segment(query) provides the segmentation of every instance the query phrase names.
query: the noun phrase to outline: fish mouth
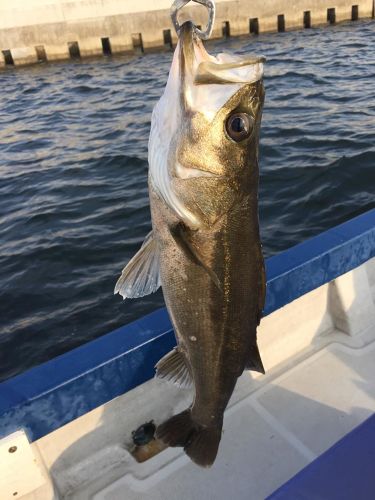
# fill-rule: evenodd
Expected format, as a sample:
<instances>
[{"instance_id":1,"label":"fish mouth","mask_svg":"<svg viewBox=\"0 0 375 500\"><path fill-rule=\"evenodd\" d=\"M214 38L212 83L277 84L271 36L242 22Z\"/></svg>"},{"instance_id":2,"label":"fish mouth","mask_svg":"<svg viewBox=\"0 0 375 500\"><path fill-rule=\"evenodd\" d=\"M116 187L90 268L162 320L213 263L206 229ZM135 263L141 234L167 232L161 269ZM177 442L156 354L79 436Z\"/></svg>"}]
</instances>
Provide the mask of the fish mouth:
<instances>
[{"instance_id":1,"label":"fish mouth","mask_svg":"<svg viewBox=\"0 0 375 500\"><path fill-rule=\"evenodd\" d=\"M216 57L209 55L196 31L195 25L190 21L186 21L181 27L179 35L180 45L180 62L181 76L186 79L189 75L192 78L195 85L215 83L222 84L241 83L245 84L254 82L262 78L263 74L263 64L266 60L265 56L252 57L242 57L234 54L222 53Z\"/></svg>"},{"instance_id":2,"label":"fish mouth","mask_svg":"<svg viewBox=\"0 0 375 500\"><path fill-rule=\"evenodd\" d=\"M199 64L205 61L207 62L213 59L206 51L201 40L197 35L194 24L190 21L186 21L181 27L179 34L180 54L179 60L180 66L180 75L182 87L182 94L184 95L188 94L191 86L194 85L195 76L198 70Z\"/></svg>"},{"instance_id":3,"label":"fish mouth","mask_svg":"<svg viewBox=\"0 0 375 500\"><path fill-rule=\"evenodd\" d=\"M233 54L222 53L215 56L209 55L196 31L195 26L191 21L186 21L181 27L179 32L178 61L178 68L180 83L180 100L183 110L202 111L210 121L220 107L237 91L244 85L254 83L263 78L263 64L265 60L264 56L256 57L245 57Z\"/></svg>"}]
</instances>

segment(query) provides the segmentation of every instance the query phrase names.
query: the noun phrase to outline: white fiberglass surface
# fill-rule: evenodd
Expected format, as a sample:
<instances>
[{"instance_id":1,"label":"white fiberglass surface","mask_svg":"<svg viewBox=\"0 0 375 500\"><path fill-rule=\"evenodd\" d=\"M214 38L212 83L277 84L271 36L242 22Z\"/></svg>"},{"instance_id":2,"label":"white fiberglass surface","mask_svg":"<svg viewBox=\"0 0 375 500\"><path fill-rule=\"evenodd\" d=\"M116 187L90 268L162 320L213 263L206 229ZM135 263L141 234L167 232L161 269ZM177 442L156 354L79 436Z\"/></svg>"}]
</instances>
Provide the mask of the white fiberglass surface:
<instances>
[{"instance_id":1,"label":"white fiberglass surface","mask_svg":"<svg viewBox=\"0 0 375 500\"><path fill-rule=\"evenodd\" d=\"M225 415L223 435L217 459L211 469L202 469L192 463L180 448L169 448L143 463L138 463L129 452L132 430L154 418L156 423L188 407L192 397L192 391L179 389L162 380L154 379L72 422L35 443L59 491L59 499L86 500L150 500L179 499L190 500L211 499L226 500L235 494L237 499L262 500L301 469L375 412L375 304L370 300L362 314L372 319L365 328L363 318L357 318L356 298L363 295L375 296L375 258L368 263L287 305L264 319L259 330L259 341L266 368L266 376L245 372L240 378ZM348 332L338 329L335 325L343 316L347 317ZM51 497L36 497L41 500Z\"/></svg>"},{"instance_id":2,"label":"white fiberglass surface","mask_svg":"<svg viewBox=\"0 0 375 500\"><path fill-rule=\"evenodd\" d=\"M285 370L262 387L242 398L251 377L247 372L241 379L234 401L226 413L222 440L218 457L211 469L202 469L191 463L180 449L169 449L143 464L137 464L130 455L122 457L122 471L117 478L109 480L104 477L72 492L64 498L81 500L91 498L98 500L139 500L143 499L162 500L166 498L190 500L211 499L228 499L235 493L237 499L260 500L264 498L375 411L375 342L360 348L333 342Z\"/></svg>"}]
</instances>

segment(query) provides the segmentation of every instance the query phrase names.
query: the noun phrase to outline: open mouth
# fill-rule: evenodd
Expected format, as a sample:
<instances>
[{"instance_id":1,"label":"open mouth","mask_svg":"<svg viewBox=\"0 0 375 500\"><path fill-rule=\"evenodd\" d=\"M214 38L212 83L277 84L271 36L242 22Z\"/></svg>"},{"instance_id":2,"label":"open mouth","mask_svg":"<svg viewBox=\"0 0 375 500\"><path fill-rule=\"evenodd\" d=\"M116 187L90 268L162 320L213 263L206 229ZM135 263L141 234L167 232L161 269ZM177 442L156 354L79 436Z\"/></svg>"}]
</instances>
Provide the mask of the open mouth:
<instances>
[{"instance_id":1,"label":"open mouth","mask_svg":"<svg viewBox=\"0 0 375 500\"><path fill-rule=\"evenodd\" d=\"M210 55L206 50L202 42L196 34L192 23L188 21L182 25L180 32L178 66L176 77L178 77L181 90L181 105L184 110L188 109L201 112L208 121L212 121L218 110L227 102L230 97L244 85L254 83L262 79L265 57L245 57L234 54L221 53L216 56Z\"/></svg>"}]
</instances>

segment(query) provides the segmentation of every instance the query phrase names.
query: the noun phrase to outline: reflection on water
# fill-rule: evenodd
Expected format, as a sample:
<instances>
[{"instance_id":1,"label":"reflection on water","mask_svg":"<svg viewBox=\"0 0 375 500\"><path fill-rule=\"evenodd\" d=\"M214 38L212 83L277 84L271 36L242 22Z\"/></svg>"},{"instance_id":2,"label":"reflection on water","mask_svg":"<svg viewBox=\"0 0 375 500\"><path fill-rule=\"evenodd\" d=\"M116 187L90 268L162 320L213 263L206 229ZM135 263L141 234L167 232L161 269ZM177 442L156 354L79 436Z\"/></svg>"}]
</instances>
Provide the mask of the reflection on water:
<instances>
[{"instance_id":1,"label":"reflection on water","mask_svg":"<svg viewBox=\"0 0 375 500\"><path fill-rule=\"evenodd\" d=\"M0 228L1 234L0 259L0 379L5 378L131 321L163 304L162 293L123 303L113 292L114 284L123 266L137 249L150 228L147 186L147 146L151 111L165 84L171 59L171 52L130 58L121 57L38 66L0 72L2 95L0 103ZM261 138L260 220L265 253L271 255L360 213L374 206L375 165L375 66L372 48L375 42L375 23L368 21L318 29L210 42L210 50L263 54L267 57L265 83L267 92Z\"/></svg>"}]
</instances>

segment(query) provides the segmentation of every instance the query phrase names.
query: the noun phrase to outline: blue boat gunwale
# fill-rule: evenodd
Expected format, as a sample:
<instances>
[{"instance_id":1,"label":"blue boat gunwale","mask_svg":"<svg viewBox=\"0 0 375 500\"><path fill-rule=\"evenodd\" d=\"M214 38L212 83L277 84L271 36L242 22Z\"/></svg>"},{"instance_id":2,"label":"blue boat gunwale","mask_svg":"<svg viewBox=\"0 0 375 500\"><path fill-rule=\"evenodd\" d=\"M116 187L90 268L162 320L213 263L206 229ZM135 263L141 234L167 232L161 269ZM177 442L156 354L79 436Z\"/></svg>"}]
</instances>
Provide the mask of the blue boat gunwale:
<instances>
[{"instance_id":1,"label":"blue boat gunwale","mask_svg":"<svg viewBox=\"0 0 375 500\"><path fill-rule=\"evenodd\" d=\"M22 428L27 432L30 441L34 441L118 396L134 388L153 377L155 363L176 345L172 328L166 309L162 308L133 322L10 379L0 383L0 438ZM316 288L357 267L375 256L375 208L266 260L267 284L267 294L264 315L269 314Z\"/></svg>"}]
</instances>

